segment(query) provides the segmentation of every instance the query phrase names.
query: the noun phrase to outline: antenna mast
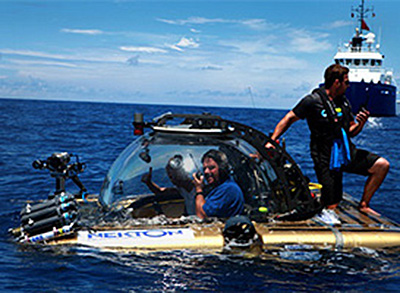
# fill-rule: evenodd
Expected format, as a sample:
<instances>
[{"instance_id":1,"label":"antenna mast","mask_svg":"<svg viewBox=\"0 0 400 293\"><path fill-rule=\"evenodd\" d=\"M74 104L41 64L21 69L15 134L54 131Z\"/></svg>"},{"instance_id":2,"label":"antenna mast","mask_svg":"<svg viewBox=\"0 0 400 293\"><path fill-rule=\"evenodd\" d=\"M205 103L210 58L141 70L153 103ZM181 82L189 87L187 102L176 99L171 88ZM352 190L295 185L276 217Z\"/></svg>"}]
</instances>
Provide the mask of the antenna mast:
<instances>
[{"instance_id":1,"label":"antenna mast","mask_svg":"<svg viewBox=\"0 0 400 293\"><path fill-rule=\"evenodd\" d=\"M253 95L252 93L251 86L249 86L248 89L248 91L250 95L252 103L254 109L256 109L256 108Z\"/></svg>"},{"instance_id":2,"label":"antenna mast","mask_svg":"<svg viewBox=\"0 0 400 293\"><path fill-rule=\"evenodd\" d=\"M363 24L364 18L364 12L365 14L364 7L364 0L361 1L360 10L361 10L360 15L360 31L362 31L363 27L362 22Z\"/></svg>"},{"instance_id":3,"label":"antenna mast","mask_svg":"<svg viewBox=\"0 0 400 293\"><path fill-rule=\"evenodd\" d=\"M375 18L374 7L365 7L364 0L361 0L361 4L360 5L356 7L352 7L352 11L351 15L352 17L356 16L358 19L360 27L360 32L361 32L365 29L369 30L369 29L364 20L366 18L370 15Z\"/></svg>"}]
</instances>

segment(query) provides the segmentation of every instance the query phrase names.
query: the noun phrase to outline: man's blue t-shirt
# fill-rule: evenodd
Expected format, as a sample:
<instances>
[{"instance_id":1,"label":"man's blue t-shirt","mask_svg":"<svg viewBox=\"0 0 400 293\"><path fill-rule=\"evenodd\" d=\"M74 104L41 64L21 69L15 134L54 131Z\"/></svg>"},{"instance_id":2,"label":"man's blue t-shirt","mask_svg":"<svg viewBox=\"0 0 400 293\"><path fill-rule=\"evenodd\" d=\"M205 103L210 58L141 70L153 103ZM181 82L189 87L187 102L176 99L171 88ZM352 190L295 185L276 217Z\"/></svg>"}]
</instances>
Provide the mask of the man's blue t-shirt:
<instances>
[{"instance_id":1,"label":"man's blue t-shirt","mask_svg":"<svg viewBox=\"0 0 400 293\"><path fill-rule=\"evenodd\" d=\"M202 208L208 217L218 217L225 218L230 217L241 214L244 208L244 197L242 192L240 188L236 182L232 178L228 178L227 180L212 190L206 197L206 201Z\"/></svg>"}]
</instances>

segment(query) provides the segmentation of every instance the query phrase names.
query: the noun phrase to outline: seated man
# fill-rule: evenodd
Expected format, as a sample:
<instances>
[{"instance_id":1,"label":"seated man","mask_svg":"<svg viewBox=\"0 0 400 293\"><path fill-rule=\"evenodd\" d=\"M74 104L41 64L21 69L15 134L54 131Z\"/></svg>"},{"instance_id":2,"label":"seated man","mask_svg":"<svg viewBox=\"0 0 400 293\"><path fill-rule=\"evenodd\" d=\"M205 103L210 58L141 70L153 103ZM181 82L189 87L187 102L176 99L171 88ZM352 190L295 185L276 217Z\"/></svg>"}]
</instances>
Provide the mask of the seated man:
<instances>
[{"instance_id":1,"label":"seated man","mask_svg":"<svg viewBox=\"0 0 400 293\"><path fill-rule=\"evenodd\" d=\"M194 185L190 177L186 172L183 167L183 157L178 154L171 158L170 158L166 166L166 171L169 178L174 185L174 187L161 187L152 181L152 168L150 167L148 172L142 176L142 180L149 188L153 192L158 195L168 194L177 192L185 199L185 203L186 213L189 215L196 215L195 206L195 190Z\"/></svg>"},{"instance_id":2,"label":"seated man","mask_svg":"<svg viewBox=\"0 0 400 293\"><path fill-rule=\"evenodd\" d=\"M217 217L226 218L241 214L244 208L244 196L239 186L229 175L229 166L226 154L220 151L212 149L205 153L202 158L203 170L204 174L199 177L194 174L194 178L193 182L196 190L196 215L202 219L206 217ZM204 187L203 184L204 176L208 185ZM208 193L204 192L204 188L209 189Z\"/></svg>"}]
</instances>

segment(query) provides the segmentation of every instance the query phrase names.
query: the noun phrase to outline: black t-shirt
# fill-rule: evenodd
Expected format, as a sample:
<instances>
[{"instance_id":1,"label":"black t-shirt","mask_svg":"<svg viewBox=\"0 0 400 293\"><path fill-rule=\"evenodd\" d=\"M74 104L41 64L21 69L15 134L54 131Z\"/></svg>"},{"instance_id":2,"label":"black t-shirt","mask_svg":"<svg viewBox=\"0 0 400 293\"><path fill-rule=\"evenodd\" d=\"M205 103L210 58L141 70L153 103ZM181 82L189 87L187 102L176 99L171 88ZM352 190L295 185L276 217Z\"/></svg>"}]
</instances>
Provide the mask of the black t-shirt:
<instances>
[{"instance_id":1,"label":"black t-shirt","mask_svg":"<svg viewBox=\"0 0 400 293\"><path fill-rule=\"evenodd\" d=\"M354 120L354 117L352 113L350 104L346 97L344 96L335 99L335 101L329 101L329 99L324 88L320 88L313 91L313 94L309 95L304 98L293 108L293 112L301 119L306 119L311 133L311 153L313 156L318 155L323 155L324 160L329 160L331 148L333 143L333 139L339 135L338 129L343 128L348 134L349 132L350 122ZM337 123L332 122L329 118L323 102L321 96L324 96L328 103L330 103L336 112Z\"/></svg>"}]
</instances>

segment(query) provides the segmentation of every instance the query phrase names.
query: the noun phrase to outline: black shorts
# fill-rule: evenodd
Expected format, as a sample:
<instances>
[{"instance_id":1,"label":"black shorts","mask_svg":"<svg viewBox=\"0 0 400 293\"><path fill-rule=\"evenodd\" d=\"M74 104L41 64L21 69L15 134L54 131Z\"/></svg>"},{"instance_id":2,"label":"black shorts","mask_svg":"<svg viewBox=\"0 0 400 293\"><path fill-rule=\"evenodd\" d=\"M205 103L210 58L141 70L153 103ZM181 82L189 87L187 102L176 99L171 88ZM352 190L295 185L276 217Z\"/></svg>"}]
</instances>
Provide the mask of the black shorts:
<instances>
[{"instance_id":1,"label":"black shorts","mask_svg":"<svg viewBox=\"0 0 400 293\"><path fill-rule=\"evenodd\" d=\"M371 175L368 171L379 158L379 156L365 150L355 148L352 153L352 161L340 171L334 171L329 169L329 163L324 160L320 160L321 156L315 155L313 156L314 166L318 181L322 185L321 194L321 200L324 206L331 205L339 203L341 201L343 192L342 177L342 172L352 173L367 176Z\"/></svg>"},{"instance_id":2,"label":"black shorts","mask_svg":"<svg viewBox=\"0 0 400 293\"><path fill-rule=\"evenodd\" d=\"M352 153L352 161L346 166L342 168L342 171L349 173L352 173L365 176L369 176L370 174L368 171L380 157L376 154L367 151L362 149L357 149L355 148Z\"/></svg>"}]
</instances>

